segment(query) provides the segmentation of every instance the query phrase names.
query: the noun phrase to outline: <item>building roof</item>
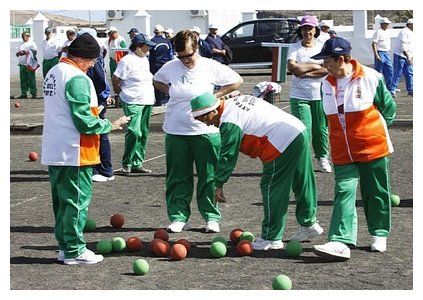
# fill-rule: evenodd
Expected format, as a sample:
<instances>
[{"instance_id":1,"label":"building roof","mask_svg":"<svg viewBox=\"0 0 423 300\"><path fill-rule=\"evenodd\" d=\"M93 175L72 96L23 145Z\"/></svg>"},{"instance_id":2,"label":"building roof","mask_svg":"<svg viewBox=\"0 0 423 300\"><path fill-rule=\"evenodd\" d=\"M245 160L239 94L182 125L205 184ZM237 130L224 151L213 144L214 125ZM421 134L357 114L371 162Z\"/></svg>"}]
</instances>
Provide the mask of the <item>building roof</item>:
<instances>
[{"instance_id":1,"label":"building roof","mask_svg":"<svg viewBox=\"0 0 423 300\"><path fill-rule=\"evenodd\" d=\"M63 26L86 27L105 27L105 22L91 22L91 25L88 21L80 19L58 15L43 12L43 15L49 19L49 26L53 28L59 26ZM10 26L18 25L22 25L26 23L30 18L34 18L38 15L39 11L31 10L10 10Z\"/></svg>"}]
</instances>

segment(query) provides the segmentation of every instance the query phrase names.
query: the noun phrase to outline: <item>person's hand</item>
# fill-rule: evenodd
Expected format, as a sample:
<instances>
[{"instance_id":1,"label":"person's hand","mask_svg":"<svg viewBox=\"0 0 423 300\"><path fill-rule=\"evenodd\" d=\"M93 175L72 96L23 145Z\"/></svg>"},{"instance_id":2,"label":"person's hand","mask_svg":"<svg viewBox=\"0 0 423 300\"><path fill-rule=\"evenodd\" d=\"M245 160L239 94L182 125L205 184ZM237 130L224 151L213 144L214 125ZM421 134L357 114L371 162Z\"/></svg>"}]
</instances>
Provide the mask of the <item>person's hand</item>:
<instances>
[{"instance_id":1,"label":"person's hand","mask_svg":"<svg viewBox=\"0 0 423 300\"><path fill-rule=\"evenodd\" d=\"M375 56L376 60L381 61L381 58L378 54Z\"/></svg>"},{"instance_id":2,"label":"person's hand","mask_svg":"<svg viewBox=\"0 0 423 300\"><path fill-rule=\"evenodd\" d=\"M227 202L223 192L223 188L216 188L215 193L215 201L221 203L225 203Z\"/></svg>"},{"instance_id":3,"label":"person's hand","mask_svg":"<svg viewBox=\"0 0 423 300\"><path fill-rule=\"evenodd\" d=\"M123 129L122 125L127 124L129 122L130 118L131 117L123 116L117 120L112 123L112 130L121 130Z\"/></svg>"}]
</instances>

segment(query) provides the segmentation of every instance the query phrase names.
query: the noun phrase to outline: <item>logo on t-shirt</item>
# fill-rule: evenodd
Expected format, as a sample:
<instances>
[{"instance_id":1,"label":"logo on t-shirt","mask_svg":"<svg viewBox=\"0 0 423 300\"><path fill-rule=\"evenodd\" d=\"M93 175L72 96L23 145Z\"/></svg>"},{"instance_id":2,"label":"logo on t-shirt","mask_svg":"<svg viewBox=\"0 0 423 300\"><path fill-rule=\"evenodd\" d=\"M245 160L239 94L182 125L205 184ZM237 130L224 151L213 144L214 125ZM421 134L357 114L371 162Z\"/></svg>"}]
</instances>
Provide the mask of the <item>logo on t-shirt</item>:
<instances>
[{"instance_id":1,"label":"logo on t-shirt","mask_svg":"<svg viewBox=\"0 0 423 300\"><path fill-rule=\"evenodd\" d=\"M186 75L185 74L181 76L182 85L183 84L192 84L192 82L190 78Z\"/></svg>"},{"instance_id":2,"label":"logo on t-shirt","mask_svg":"<svg viewBox=\"0 0 423 300\"><path fill-rule=\"evenodd\" d=\"M56 95L56 80L55 75L50 73L48 77L46 77L43 83L43 91L45 96L52 96Z\"/></svg>"}]
</instances>

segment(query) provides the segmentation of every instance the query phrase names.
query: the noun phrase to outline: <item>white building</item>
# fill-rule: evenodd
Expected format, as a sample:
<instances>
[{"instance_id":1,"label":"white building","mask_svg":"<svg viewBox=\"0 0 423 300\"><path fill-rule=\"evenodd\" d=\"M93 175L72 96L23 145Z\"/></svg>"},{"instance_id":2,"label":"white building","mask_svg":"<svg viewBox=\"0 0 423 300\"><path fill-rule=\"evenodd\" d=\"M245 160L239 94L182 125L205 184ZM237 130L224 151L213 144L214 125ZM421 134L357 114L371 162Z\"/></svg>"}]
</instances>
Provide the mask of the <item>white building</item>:
<instances>
[{"instance_id":1,"label":"white building","mask_svg":"<svg viewBox=\"0 0 423 300\"><path fill-rule=\"evenodd\" d=\"M166 28L171 27L176 32L196 26L200 28L203 36L208 34L208 25L213 24L218 26L218 34L222 36L225 32L241 22L256 19L257 11L203 10L150 10L146 11L142 10L106 10L108 27L113 26L117 28L120 35L128 39L127 32L134 27L140 31L150 36L154 35L153 30L155 25L160 24Z\"/></svg>"}]
</instances>

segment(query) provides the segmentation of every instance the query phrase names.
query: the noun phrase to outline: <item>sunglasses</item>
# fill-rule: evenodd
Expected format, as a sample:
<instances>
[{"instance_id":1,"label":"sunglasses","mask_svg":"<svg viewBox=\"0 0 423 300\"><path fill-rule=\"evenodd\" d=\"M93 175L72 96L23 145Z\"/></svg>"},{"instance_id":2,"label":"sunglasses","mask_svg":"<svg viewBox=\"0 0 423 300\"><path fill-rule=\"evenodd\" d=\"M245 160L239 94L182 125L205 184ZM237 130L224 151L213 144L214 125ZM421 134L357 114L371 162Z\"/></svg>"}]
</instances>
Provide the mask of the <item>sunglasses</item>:
<instances>
[{"instance_id":1,"label":"sunglasses","mask_svg":"<svg viewBox=\"0 0 423 300\"><path fill-rule=\"evenodd\" d=\"M177 58L181 60L185 59L189 59L193 57L192 56L196 53L195 51L190 54L182 56L177 55Z\"/></svg>"}]
</instances>

